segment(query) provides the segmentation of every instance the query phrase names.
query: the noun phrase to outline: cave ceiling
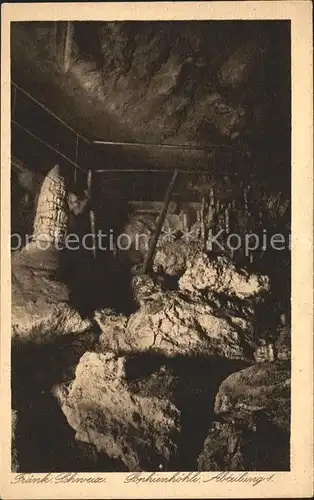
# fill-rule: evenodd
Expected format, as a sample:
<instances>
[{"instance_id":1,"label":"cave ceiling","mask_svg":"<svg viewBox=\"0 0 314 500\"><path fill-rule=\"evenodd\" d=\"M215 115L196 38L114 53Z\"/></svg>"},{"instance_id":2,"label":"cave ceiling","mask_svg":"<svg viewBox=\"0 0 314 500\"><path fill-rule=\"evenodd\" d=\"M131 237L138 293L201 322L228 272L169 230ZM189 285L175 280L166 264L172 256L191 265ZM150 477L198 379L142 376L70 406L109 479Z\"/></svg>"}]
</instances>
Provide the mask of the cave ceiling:
<instances>
[{"instance_id":1,"label":"cave ceiling","mask_svg":"<svg viewBox=\"0 0 314 500\"><path fill-rule=\"evenodd\" d=\"M159 144L187 145L203 147L220 144L248 149L260 163L271 162L271 168L289 167L290 101L290 39L288 22L272 21L260 22L240 21L182 21L178 22L75 22L71 64L66 75L61 71L56 61L56 22L29 22L13 23L11 31L11 71L12 79L58 115L77 131L92 140L132 141Z\"/></svg>"}]
</instances>

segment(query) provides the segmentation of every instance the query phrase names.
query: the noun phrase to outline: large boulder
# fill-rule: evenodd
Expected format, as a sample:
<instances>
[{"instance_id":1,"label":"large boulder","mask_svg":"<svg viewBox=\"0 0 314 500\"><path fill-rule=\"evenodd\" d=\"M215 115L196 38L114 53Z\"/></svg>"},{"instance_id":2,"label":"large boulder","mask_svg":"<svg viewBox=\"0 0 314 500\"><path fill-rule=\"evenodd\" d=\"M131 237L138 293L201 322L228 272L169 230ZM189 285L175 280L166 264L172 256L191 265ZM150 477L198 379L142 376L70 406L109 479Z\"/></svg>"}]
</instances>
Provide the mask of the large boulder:
<instances>
[{"instance_id":1,"label":"large boulder","mask_svg":"<svg viewBox=\"0 0 314 500\"><path fill-rule=\"evenodd\" d=\"M201 354L207 356L215 356L233 359L252 360L257 346L255 337L256 321L256 303L262 301L270 287L268 277L249 273L245 270L238 270L230 260L223 258L212 260L194 247L191 257L184 260L187 269L179 281L179 290L162 291L162 284L147 276L133 276L132 285L133 294L139 309L128 317L114 315L105 310L96 310L95 319L102 330L101 341L104 348L116 351L132 351L153 350L172 355Z\"/></svg>"},{"instance_id":2,"label":"large boulder","mask_svg":"<svg viewBox=\"0 0 314 500\"><path fill-rule=\"evenodd\" d=\"M229 423L214 422L204 443L204 446L198 458L198 471L241 471L252 470L253 462L253 450L250 441L252 438L252 431L247 432L242 428L236 427Z\"/></svg>"},{"instance_id":3,"label":"large boulder","mask_svg":"<svg viewBox=\"0 0 314 500\"><path fill-rule=\"evenodd\" d=\"M94 445L99 452L103 452L112 458L122 460L129 471L152 470L158 470L160 465L165 469L174 457L176 453L176 438L180 429L179 419L180 415L178 409L165 397L148 395L134 392L128 384L125 369L126 358L116 356L110 353L103 354L99 353L86 352L81 358L76 370L76 379L69 385L56 385L53 390L70 425L76 432L76 439Z\"/></svg>"},{"instance_id":4,"label":"large boulder","mask_svg":"<svg viewBox=\"0 0 314 500\"><path fill-rule=\"evenodd\" d=\"M272 363L258 363L228 376L221 384L215 399L214 411L221 421L213 423L198 459L198 470L202 471L231 470L289 470L290 416L290 367L285 363L277 361Z\"/></svg>"},{"instance_id":5,"label":"large boulder","mask_svg":"<svg viewBox=\"0 0 314 500\"><path fill-rule=\"evenodd\" d=\"M37 339L44 337L47 341L47 337L52 331L54 334L83 333L91 327L91 321L82 318L78 311L72 308L70 304L70 291L67 285L56 276L59 264L59 252L50 247L46 250L40 250L35 242L12 255L12 332L14 336Z\"/></svg>"},{"instance_id":6,"label":"large boulder","mask_svg":"<svg viewBox=\"0 0 314 500\"><path fill-rule=\"evenodd\" d=\"M270 290L270 282L268 276L251 273L244 269L237 269L234 263L229 258L219 255L216 259L212 259L207 255L203 253L197 253L194 259L187 260L187 267L185 272L179 282L180 289L186 291L194 293L213 291L217 293L226 293L231 296L235 296L240 299L244 299L248 298L253 299L259 297Z\"/></svg>"},{"instance_id":7,"label":"large boulder","mask_svg":"<svg viewBox=\"0 0 314 500\"><path fill-rule=\"evenodd\" d=\"M214 422L205 440L203 448L198 458L198 471L290 471L289 448L289 434L274 425L261 415L257 415L250 424L244 425L227 422Z\"/></svg>"},{"instance_id":8,"label":"large boulder","mask_svg":"<svg viewBox=\"0 0 314 500\"><path fill-rule=\"evenodd\" d=\"M288 432L290 428L290 391L291 375L289 363L277 361L278 362L270 362L258 363L238 372L232 374L223 381L216 396L214 409L215 413L229 420L240 419L246 420L252 413L261 412L267 416L269 420L279 427Z\"/></svg>"},{"instance_id":9,"label":"large boulder","mask_svg":"<svg viewBox=\"0 0 314 500\"><path fill-rule=\"evenodd\" d=\"M207 356L215 356L233 359L251 360L256 346L254 338L256 318L255 304L268 292L269 284L268 277L251 274L244 270L237 270L233 263L225 258L219 258L213 261L194 247L192 257L185 259L186 270L179 282L180 290L162 291L161 285L148 276L133 276L132 287L134 298L140 308L128 317L97 310L94 317L103 332L100 339L104 349L111 349L118 352L153 350L169 355L201 354Z\"/></svg>"},{"instance_id":10,"label":"large boulder","mask_svg":"<svg viewBox=\"0 0 314 500\"><path fill-rule=\"evenodd\" d=\"M215 356L236 359L252 359L253 353L252 342L253 322L241 314L224 317L220 309L196 296L192 298L187 294L179 293L175 291L163 292L158 290L147 297L142 298L139 309L129 317L119 315L114 316L106 311L97 311L94 316L102 331L100 339L103 349L111 349L117 352L152 350L170 355L202 354L206 356Z\"/></svg>"}]
</instances>

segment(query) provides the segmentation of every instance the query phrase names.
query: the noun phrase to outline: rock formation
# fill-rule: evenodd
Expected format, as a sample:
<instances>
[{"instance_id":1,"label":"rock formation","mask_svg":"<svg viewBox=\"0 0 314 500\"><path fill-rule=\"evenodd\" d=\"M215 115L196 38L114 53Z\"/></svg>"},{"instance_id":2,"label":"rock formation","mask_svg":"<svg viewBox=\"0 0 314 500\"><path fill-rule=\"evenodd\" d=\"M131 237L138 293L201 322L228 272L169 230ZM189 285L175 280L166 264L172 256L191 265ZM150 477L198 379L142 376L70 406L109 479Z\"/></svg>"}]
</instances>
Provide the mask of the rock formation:
<instances>
[{"instance_id":1,"label":"rock formation","mask_svg":"<svg viewBox=\"0 0 314 500\"><path fill-rule=\"evenodd\" d=\"M145 142L199 145L224 144L241 146L248 143L259 148L256 158L262 171L268 168L273 175L282 173L283 164L288 178L289 153L285 140L290 135L289 106L290 63L289 56L289 22L272 22L265 28L265 22L203 22L74 22L74 49L72 63L66 76L62 74L56 60L55 23L16 23L12 28L12 76L17 83L22 82L31 93L76 130L89 138L117 140L129 140ZM200 158L202 164L207 165L207 155L186 156L184 151L169 157L163 150L162 154L156 153L157 164L167 166L182 162L194 167ZM153 161L149 151L134 156L145 165ZM123 151L120 165L129 160L129 151ZM232 161L230 167L235 170L236 166ZM67 95L67 107L63 104Z\"/></svg>"},{"instance_id":2,"label":"rock formation","mask_svg":"<svg viewBox=\"0 0 314 500\"><path fill-rule=\"evenodd\" d=\"M291 359L291 327L289 326L284 326L286 327L282 327L279 331L279 335L275 343L275 345L276 355L279 360L285 360L287 361Z\"/></svg>"},{"instance_id":3,"label":"rock formation","mask_svg":"<svg viewBox=\"0 0 314 500\"><path fill-rule=\"evenodd\" d=\"M191 260L193 256L201 251L201 242L187 241L182 235L182 222L179 216L175 214L169 213L166 217L157 245L154 261L154 271L172 276L181 276L187 267L188 260ZM153 233L156 222L156 216L148 214L142 215L134 214L123 229L123 233L127 234L132 243L129 250L120 252L119 258L122 262L126 261L130 265L140 265L144 261L148 248L150 239Z\"/></svg>"},{"instance_id":4,"label":"rock formation","mask_svg":"<svg viewBox=\"0 0 314 500\"><path fill-rule=\"evenodd\" d=\"M225 205L243 198L242 171L242 167L253 170L257 180L252 182L253 209L246 221L253 227L255 216L277 232L278 225L290 232L289 190L290 85L289 22L181 22L74 22L72 55L67 74L62 71L56 58L56 26L54 22L12 23L12 79L87 139L141 142L177 146L173 148L109 146L91 159L88 149L71 133L65 135L63 125L55 126L55 142L66 155L77 153L85 168L112 169L113 177L98 175L99 212L103 212L104 226L129 235L133 244L130 251L104 257L104 267L96 270L98 282L84 263L84 301L72 291L78 280L81 257L68 255L66 283L61 272L61 249L67 229L66 188L61 169L56 165L42 182L33 231L33 241L12 255L12 375L13 441L12 468L20 472L83 471L228 470L289 470L291 332L288 326L278 331L276 324L265 330L261 315L272 316L273 311L262 306L290 288L269 274L276 266L272 261L260 274L239 268L225 256L205 255L199 242L184 242L179 214L169 213L157 248L152 276L136 276L132 265L142 264L155 223L155 215L131 218L127 224L130 198L162 200L167 179L152 170L167 170L179 165L188 173L179 177L178 192L188 204L207 196L215 181L215 197ZM13 133L12 148L20 159L44 170L45 153L28 151L18 133ZM37 196L38 186L30 173L19 177L19 187ZM39 120L27 120L30 132L45 140ZM85 202L70 195L68 202L77 216ZM115 306L130 291L134 300L129 308ZM260 177L267 177L268 169L272 174L272 187L260 185ZM114 180L117 169L130 170L130 174ZM75 304L87 303L84 320ZM145 236L136 250L134 243L136 234ZM197 169L206 170L202 175L192 176ZM222 191L231 199L218 199ZM14 94L17 104L23 92ZM276 294L269 286L278 283Z\"/></svg>"},{"instance_id":5,"label":"rock formation","mask_svg":"<svg viewBox=\"0 0 314 500\"><path fill-rule=\"evenodd\" d=\"M197 299L192 300L187 296L179 295L175 292L159 292L141 304L141 308L126 320L120 316L113 317L102 315L100 310L96 313L95 318L102 330L101 343L104 349L111 349L117 352L126 351L130 352L140 350L153 350L171 355L180 354L194 355L199 354L239 359L250 359L252 355L250 343L252 336L252 324L244 319L239 318L239 324L235 318L233 323L226 318L216 316L215 312L211 306Z\"/></svg>"},{"instance_id":6,"label":"rock formation","mask_svg":"<svg viewBox=\"0 0 314 500\"><path fill-rule=\"evenodd\" d=\"M199 254L201 250L201 242L187 242L183 239L171 242L167 241L167 236L165 235L157 249L154 264L154 270L165 273L167 275L180 277L186 270L188 266L188 262L194 260L195 255Z\"/></svg>"},{"instance_id":7,"label":"rock formation","mask_svg":"<svg viewBox=\"0 0 314 500\"><path fill-rule=\"evenodd\" d=\"M61 174L59 165L55 165L46 176L43 182L37 204L36 216L35 216L33 237L34 241L45 241L53 245L62 243L66 235L67 229L66 191L65 180Z\"/></svg>"},{"instance_id":8,"label":"rock formation","mask_svg":"<svg viewBox=\"0 0 314 500\"><path fill-rule=\"evenodd\" d=\"M121 459L130 471L150 470L158 470L159 465L166 469L176 453L175 441L180 429L179 418L179 410L167 399L132 393L126 381L125 366L125 359L116 357L111 353L101 354L86 352L77 366L75 381L69 386L57 386L54 391L60 401L61 407L69 423L76 430L76 439L96 446L98 452L104 452L112 458Z\"/></svg>"},{"instance_id":9,"label":"rock formation","mask_svg":"<svg viewBox=\"0 0 314 500\"><path fill-rule=\"evenodd\" d=\"M63 334L85 332L91 325L90 319L83 320L78 312L70 306L70 291L67 285L60 279L61 251L67 227L66 194L65 181L60 172L59 166L56 165L47 175L44 180L38 200L32 240L24 247L12 254L12 335L41 339L51 334Z\"/></svg>"},{"instance_id":10,"label":"rock formation","mask_svg":"<svg viewBox=\"0 0 314 500\"><path fill-rule=\"evenodd\" d=\"M216 396L214 410L217 416L221 418L223 422L214 422L205 441L203 449L198 459L198 467L200 471L211 470L289 470L290 420L290 373L289 366L279 362L256 364L239 372L233 373L222 383Z\"/></svg>"},{"instance_id":11,"label":"rock formation","mask_svg":"<svg viewBox=\"0 0 314 500\"><path fill-rule=\"evenodd\" d=\"M198 458L198 471L244 471L252 469L252 465L255 461L254 452L256 449L250 443L253 434L252 430L247 433L242 427L236 427L229 423L214 422L204 443L204 447Z\"/></svg>"},{"instance_id":12,"label":"rock formation","mask_svg":"<svg viewBox=\"0 0 314 500\"><path fill-rule=\"evenodd\" d=\"M221 385L216 397L214 409L215 413L223 416L231 420L245 418L245 415L261 412L268 415L269 421L287 431L289 427L290 403L290 369L289 365L282 362L259 363L239 372L234 373L227 378Z\"/></svg>"},{"instance_id":13,"label":"rock formation","mask_svg":"<svg viewBox=\"0 0 314 500\"><path fill-rule=\"evenodd\" d=\"M139 305L139 309L128 317L108 314L108 311L97 310L94 316L102 331L101 340L103 349L111 349L118 352L150 349L169 354L199 354L239 359L252 359L254 342L254 303L268 288L267 276L248 275L244 270L237 271L233 263L225 259L210 260L206 255L199 254L188 262L187 269L179 282L179 291L164 292L150 278L136 276L133 280L134 295Z\"/></svg>"},{"instance_id":14,"label":"rock formation","mask_svg":"<svg viewBox=\"0 0 314 500\"><path fill-rule=\"evenodd\" d=\"M35 234L39 234L40 228L48 226L51 239L48 250L37 249L38 239L13 256L12 281L13 285L12 318L15 350L21 345L32 346L39 343L49 351L53 366L45 362L50 375L44 386L52 390L70 427L75 431L75 444L69 439L72 447L96 467L105 461L104 470L167 470L180 467L195 467L198 459L198 470L265 470L269 464L284 471L288 466L270 446L263 444L263 432L279 433L280 445L287 455L289 420L289 368L282 360L288 358L287 349L289 336L285 329L278 333L274 343L277 361L259 363L238 371L253 362L260 340L255 338L256 309L269 294L269 281L267 276L239 269L226 257L214 258L203 253L197 241L185 246L186 252L181 252L183 243L160 240L155 262L155 272L152 276L134 275L131 281L131 289L137 309L127 316L112 309L97 309L93 318L84 320L70 304L70 290L58 277L59 253L52 248L57 241L66 218L60 217L60 232L53 232L53 217L48 220L38 218ZM193 433L194 419L199 427L193 438L193 450L188 461L184 458L191 443L189 436ZM178 278L177 289L166 289L168 275ZM102 332L98 341L92 331L94 319ZM17 404L17 417L21 419L21 408ZM214 414L222 420L216 423ZM18 452L13 458L18 461Z\"/></svg>"},{"instance_id":15,"label":"rock formation","mask_svg":"<svg viewBox=\"0 0 314 500\"><path fill-rule=\"evenodd\" d=\"M218 293L223 293L243 299L257 297L269 291L269 281L267 276L259 275L253 273L249 274L245 269L237 270L234 264L225 257L219 256L213 260L204 254L198 254L195 259L192 259L187 262L187 267L186 271L179 282L180 289L191 292L206 292L206 290L212 290Z\"/></svg>"},{"instance_id":16,"label":"rock formation","mask_svg":"<svg viewBox=\"0 0 314 500\"><path fill-rule=\"evenodd\" d=\"M182 277L183 289L165 291L161 282L154 277L135 275L132 280L132 289L138 309L127 316L106 308L95 312L95 319L102 330L99 340L89 334L76 336L74 341L70 338L52 339L48 351L53 362L47 387L53 386L52 390L70 427L75 430L75 443L70 446L79 452L81 461L88 458L91 467L100 467L104 463L104 470L153 471L197 467L201 470L287 470L289 441L290 369L287 363L282 361L254 363L254 350L258 343L254 337L255 307L267 295L268 283L266 277L256 276L237 269L226 259L212 260L200 254L190 258L204 270L202 283L196 280L189 263ZM66 322L71 316L70 311L63 321L55 317L55 326L67 330ZM49 336L48 325L54 321L50 317L47 328L39 327L41 334ZM271 436L271 445L264 437L266 432ZM69 343L60 350L60 340ZM279 452L273 445L278 440ZM79 332L80 322L73 330ZM36 370L36 380L41 374ZM62 307L58 302L57 311Z\"/></svg>"}]
</instances>

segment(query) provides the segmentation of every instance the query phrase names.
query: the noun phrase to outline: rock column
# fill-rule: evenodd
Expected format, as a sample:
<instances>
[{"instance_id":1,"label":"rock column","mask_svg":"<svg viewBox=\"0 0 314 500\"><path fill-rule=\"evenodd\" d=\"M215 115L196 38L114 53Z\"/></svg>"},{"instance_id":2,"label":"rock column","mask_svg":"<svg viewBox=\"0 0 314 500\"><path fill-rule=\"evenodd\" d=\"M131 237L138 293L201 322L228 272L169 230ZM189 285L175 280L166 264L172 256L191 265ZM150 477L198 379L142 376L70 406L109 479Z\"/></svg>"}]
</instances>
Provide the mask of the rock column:
<instances>
[{"instance_id":1,"label":"rock column","mask_svg":"<svg viewBox=\"0 0 314 500\"><path fill-rule=\"evenodd\" d=\"M65 178L61 175L59 165L55 165L49 172L45 178L42 185L38 200L36 214L34 222L33 239L36 242L46 242L52 245L59 245L63 243L66 235L68 218L66 207L66 193Z\"/></svg>"}]
</instances>

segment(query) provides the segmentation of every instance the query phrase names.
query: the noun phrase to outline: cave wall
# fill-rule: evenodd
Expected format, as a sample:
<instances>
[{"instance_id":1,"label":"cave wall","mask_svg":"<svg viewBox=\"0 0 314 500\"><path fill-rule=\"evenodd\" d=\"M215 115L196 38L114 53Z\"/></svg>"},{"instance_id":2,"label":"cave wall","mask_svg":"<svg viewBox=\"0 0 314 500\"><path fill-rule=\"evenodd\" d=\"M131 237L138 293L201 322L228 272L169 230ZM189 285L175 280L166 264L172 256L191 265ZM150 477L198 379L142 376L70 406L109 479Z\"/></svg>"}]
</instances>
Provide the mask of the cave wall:
<instances>
[{"instance_id":1,"label":"cave wall","mask_svg":"<svg viewBox=\"0 0 314 500\"><path fill-rule=\"evenodd\" d=\"M250 150L249 170L257 165L259 175L240 174L237 159L232 156L225 174L220 153L218 171L212 173L213 159L182 151L175 154L104 150L97 158L87 154L86 168L128 167L130 171L93 174L93 201L98 229L110 229L132 235L146 231L152 233L173 168L184 163L186 169L195 171L180 175L164 226L178 232L175 242L162 241L157 250L154 271L166 273L155 283L144 275L133 280L132 300L138 286L139 311L131 308L130 274L118 266L141 263L145 254L104 252L96 261L71 253L66 283L57 283L35 259L27 261L35 267L27 270L17 254L13 267L13 324L21 329L21 345L16 335L13 344L13 401L16 445L19 472L78 470L126 470L118 464L76 442L53 396L58 394L62 408L78 437L86 438L92 418L100 430L97 439L116 447L118 417L125 414L125 402L138 396L145 402L156 401L181 410L183 429L178 464L170 469L193 470L198 457L199 470L280 470L289 468L280 455L289 456L289 372L284 365L255 364L252 370L234 373L253 361L251 333L255 344L267 338L273 343L277 326L277 313L290 309L290 252L268 252L255 268L270 280L271 294L263 304L263 277L236 271L228 260L213 263L196 248L193 261L193 248L182 239L182 215L187 215L188 229L195 223L203 198L210 198L212 189L220 211L218 224L226 225L225 209L238 213L237 221L230 219L230 230L245 232L267 230L285 233L290 231L289 187L290 177L289 123L289 26L286 22L230 23L75 23L73 60L66 75L56 63L56 23L12 23L12 76L35 97L82 134L91 137L210 146L218 143ZM16 162L11 173L12 210L12 231L25 235L33 230L34 212L44 174L54 166L55 158L16 135L12 144L27 156L28 166ZM89 351L80 364L82 386L76 376L78 395L68 413L68 382L74 378L78 361L84 352ZM133 412L129 421L143 431L146 415L155 417L157 405L143 406L141 413ZM112 356L104 357L112 338L119 351L125 340L127 345L123 371ZM137 444L130 426L124 426L123 441L147 458L141 433ZM101 376L95 382L90 375L107 373L112 383L106 386L117 390L105 399ZM77 404L83 409L81 398L86 385L88 412L77 426ZM149 463L149 471L167 463L160 454ZM33 120L40 134L41 118L25 114L30 124ZM290 335L287 331L288 355L280 360L290 362ZM191 260L188 272L180 286L178 280ZM149 171L162 166L169 168L165 173ZM73 169L68 169L69 185L74 182ZM147 173L132 171L140 165L147 168ZM278 391L278 380L283 382L284 394ZM148 420L149 429L155 429L155 419ZM234 376L226 383L219 385L232 372ZM226 393L237 398L229 402ZM89 316L82 322L79 313ZM197 172L208 165L208 172ZM199 454L208 432L204 450Z\"/></svg>"},{"instance_id":2,"label":"cave wall","mask_svg":"<svg viewBox=\"0 0 314 500\"><path fill-rule=\"evenodd\" d=\"M148 202L162 201L174 166L190 172L180 174L174 194L175 201L182 203L195 222L196 210L190 203L200 203L213 186L221 204L243 199L244 185L251 185L256 212L266 212L268 222L274 223L281 204L285 207L290 193L290 76L290 23L283 21L180 22L74 22L72 59L68 72L64 73L58 64L57 49L59 23L47 22L12 23L11 50L12 78L75 130L91 139L129 140L200 147L221 146L211 152L141 148L94 148L84 156L84 168L113 170L102 174L94 174L94 198L99 226L120 230L133 218L131 201L146 202L147 213L153 211ZM47 150L37 154L37 147L13 133L13 146L29 153L29 167L46 171L56 163ZM42 119L26 111L22 117L40 133ZM55 139L70 147L62 133ZM275 210L270 200L280 198ZM235 150L245 152L245 157L234 154ZM71 167L67 175L74 176ZM148 172L135 172L140 168ZM130 170L122 173L118 169Z\"/></svg>"},{"instance_id":3,"label":"cave wall","mask_svg":"<svg viewBox=\"0 0 314 500\"><path fill-rule=\"evenodd\" d=\"M56 23L12 23L12 78L21 82L40 100L53 110L76 130L92 139L130 140L159 143L201 145L208 145L220 143L248 148L253 154L252 164L257 163L260 171L270 173L289 185L290 169L290 23L285 21L252 21L208 22L180 21L176 22L75 22L72 59L68 73L63 74L57 63ZM129 150L118 159L122 164L129 161ZM150 154L146 151L144 156L148 169L151 164ZM135 154L134 165L138 159Z\"/></svg>"},{"instance_id":4,"label":"cave wall","mask_svg":"<svg viewBox=\"0 0 314 500\"><path fill-rule=\"evenodd\" d=\"M26 235L31 235L33 231L33 226L35 217L38 198L40 190L44 177L41 173L28 168L17 162L17 160L13 158L14 165L12 165L11 172L11 234L19 234L24 244L26 240ZM17 244L17 240L13 238L12 243L13 249Z\"/></svg>"}]
</instances>

